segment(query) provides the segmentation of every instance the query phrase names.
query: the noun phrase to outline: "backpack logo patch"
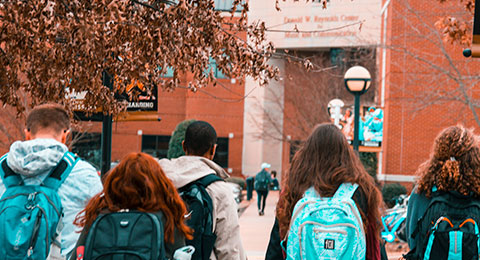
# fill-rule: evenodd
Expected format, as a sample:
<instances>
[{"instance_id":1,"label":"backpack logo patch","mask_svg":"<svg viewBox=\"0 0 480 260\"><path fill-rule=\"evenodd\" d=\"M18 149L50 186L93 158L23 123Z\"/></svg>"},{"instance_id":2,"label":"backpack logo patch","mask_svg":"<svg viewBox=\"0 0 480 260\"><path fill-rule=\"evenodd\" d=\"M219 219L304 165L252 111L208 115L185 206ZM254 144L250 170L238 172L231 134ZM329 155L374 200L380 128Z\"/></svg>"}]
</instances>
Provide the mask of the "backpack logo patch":
<instances>
[{"instance_id":1,"label":"backpack logo patch","mask_svg":"<svg viewBox=\"0 0 480 260\"><path fill-rule=\"evenodd\" d=\"M345 183L340 185L333 197L320 197L313 187L309 188L305 193L303 198L299 200L296 204L286 239L287 245L286 251L288 259L296 260L309 259L336 259L340 260L361 259L365 259L366 249L366 240L360 213L352 197L359 185L355 184Z\"/></svg>"},{"instance_id":2,"label":"backpack logo patch","mask_svg":"<svg viewBox=\"0 0 480 260\"><path fill-rule=\"evenodd\" d=\"M324 246L325 249L334 250L335 248L335 240L331 239L325 239Z\"/></svg>"}]
</instances>

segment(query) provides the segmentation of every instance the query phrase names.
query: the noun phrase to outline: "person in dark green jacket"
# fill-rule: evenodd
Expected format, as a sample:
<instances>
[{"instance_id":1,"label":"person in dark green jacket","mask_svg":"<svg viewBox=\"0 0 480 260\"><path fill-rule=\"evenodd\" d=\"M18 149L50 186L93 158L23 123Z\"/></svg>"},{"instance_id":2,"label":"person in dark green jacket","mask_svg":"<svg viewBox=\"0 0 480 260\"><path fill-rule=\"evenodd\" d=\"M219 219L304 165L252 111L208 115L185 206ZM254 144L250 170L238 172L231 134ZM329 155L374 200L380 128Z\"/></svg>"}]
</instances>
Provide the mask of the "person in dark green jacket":
<instances>
[{"instance_id":1,"label":"person in dark green jacket","mask_svg":"<svg viewBox=\"0 0 480 260\"><path fill-rule=\"evenodd\" d=\"M262 170L255 176L254 187L254 188L257 193L257 201L258 211L260 216L264 215L264 210L266 202L266 199L268 195L270 184L272 181L271 176L268 170L271 166L270 164L264 162L261 166Z\"/></svg>"},{"instance_id":2,"label":"person in dark green jacket","mask_svg":"<svg viewBox=\"0 0 480 260\"><path fill-rule=\"evenodd\" d=\"M439 134L435 140L432 153L429 159L419 166L417 173L419 177L416 185L411 194L408 207L406 222L407 241L411 251L416 247L418 238L413 235L417 227L419 221L425 213L430 203L433 191L446 192L452 192L466 198L480 198L480 149L477 137L474 135L473 130L472 130L459 125L446 128Z\"/></svg>"}]
</instances>

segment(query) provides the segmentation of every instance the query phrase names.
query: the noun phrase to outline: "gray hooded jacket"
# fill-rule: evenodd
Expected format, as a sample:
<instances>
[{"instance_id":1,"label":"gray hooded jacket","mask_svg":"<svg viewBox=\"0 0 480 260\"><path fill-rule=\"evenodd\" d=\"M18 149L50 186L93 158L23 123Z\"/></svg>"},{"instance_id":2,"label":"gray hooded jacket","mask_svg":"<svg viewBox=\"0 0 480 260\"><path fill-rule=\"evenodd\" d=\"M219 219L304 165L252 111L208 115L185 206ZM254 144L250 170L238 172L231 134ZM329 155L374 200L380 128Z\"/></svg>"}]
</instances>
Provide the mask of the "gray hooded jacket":
<instances>
[{"instance_id":1,"label":"gray hooded jacket","mask_svg":"<svg viewBox=\"0 0 480 260\"><path fill-rule=\"evenodd\" d=\"M63 184L59 188L58 193L63 207L64 213L61 224L63 228L61 232L61 251L63 256L69 255L73 249L79 236L78 229L73 224L76 215L83 209L90 198L102 191L103 187L100 179L95 168L83 160L79 160ZM21 175L26 185L39 185L49 173L58 163L68 149L65 145L53 139L35 139L27 141L17 141L11 145L7 158L7 164L13 171ZM0 197L5 191L5 187L0 177Z\"/></svg>"},{"instance_id":2,"label":"gray hooded jacket","mask_svg":"<svg viewBox=\"0 0 480 260\"><path fill-rule=\"evenodd\" d=\"M225 182L213 182L206 189L212 199L213 205L213 225L214 233L218 236L210 259L223 259L245 260L246 256L242 244L240 234L237 207L231 188ZM203 157L195 156L183 156L176 159L169 160L165 159L160 160L159 163L168 178L172 181L176 188L180 188L191 182L213 173L222 178L228 177L228 174L222 168L212 161Z\"/></svg>"}]
</instances>

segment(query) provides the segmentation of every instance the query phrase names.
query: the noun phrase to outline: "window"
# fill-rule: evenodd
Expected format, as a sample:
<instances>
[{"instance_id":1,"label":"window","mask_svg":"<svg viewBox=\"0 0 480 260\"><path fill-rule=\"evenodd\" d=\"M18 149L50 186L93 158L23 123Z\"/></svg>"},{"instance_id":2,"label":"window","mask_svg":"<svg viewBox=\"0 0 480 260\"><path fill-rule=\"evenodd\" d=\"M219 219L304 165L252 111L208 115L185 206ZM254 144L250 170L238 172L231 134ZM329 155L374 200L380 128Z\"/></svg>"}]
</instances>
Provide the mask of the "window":
<instances>
[{"instance_id":1,"label":"window","mask_svg":"<svg viewBox=\"0 0 480 260\"><path fill-rule=\"evenodd\" d=\"M146 135L142 135L142 152L152 155L153 157L160 158L167 158L169 143L171 136Z\"/></svg>"},{"instance_id":2,"label":"window","mask_svg":"<svg viewBox=\"0 0 480 260\"><path fill-rule=\"evenodd\" d=\"M218 67L217 68L216 61L212 58L210 56L209 61L209 68L205 70L204 74L205 74L207 77L211 70L213 70L214 76L215 78L220 79L225 79L227 78L221 71Z\"/></svg>"},{"instance_id":3,"label":"window","mask_svg":"<svg viewBox=\"0 0 480 260\"><path fill-rule=\"evenodd\" d=\"M344 66L345 52L343 49L337 48L331 48L330 51L330 57L331 65L333 66L337 66L341 67Z\"/></svg>"},{"instance_id":4,"label":"window","mask_svg":"<svg viewBox=\"0 0 480 260\"><path fill-rule=\"evenodd\" d=\"M216 0L214 1L215 5L215 9L218 11L231 11L231 10L233 6L233 0ZM237 8L236 12L240 12L243 10L243 6L242 5L238 5Z\"/></svg>"},{"instance_id":5,"label":"window","mask_svg":"<svg viewBox=\"0 0 480 260\"><path fill-rule=\"evenodd\" d=\"M217 146L215 155L213 161L215 162L223 168L228 168L228 158L229 152L228 154L229 142L229 138L218 138L217 141Z\"/></svg>"},{"instance_id":6,"label":"window","mask_svg":"<svg viewBox=\"0 0 480 260\"><path fill-rule=\"evenodd\" d=\"M174 69L171 67L167 67L167 71L163 74L162 73L161 77L169 78L172 78L174 74ZM160 66L157 67L157 68L159 72L162 68Z\"/></svg>"},{"instance_id":7,"label":"window","mask_svg":"<svg viewBox=\"0 0 480 260\"><path fill-rule=\"evenodd\" d=\"M76 154L81 158L87 161L99 170L101 167L101 133L72 132L72 152Z\"/></svg>"}]
</instances>

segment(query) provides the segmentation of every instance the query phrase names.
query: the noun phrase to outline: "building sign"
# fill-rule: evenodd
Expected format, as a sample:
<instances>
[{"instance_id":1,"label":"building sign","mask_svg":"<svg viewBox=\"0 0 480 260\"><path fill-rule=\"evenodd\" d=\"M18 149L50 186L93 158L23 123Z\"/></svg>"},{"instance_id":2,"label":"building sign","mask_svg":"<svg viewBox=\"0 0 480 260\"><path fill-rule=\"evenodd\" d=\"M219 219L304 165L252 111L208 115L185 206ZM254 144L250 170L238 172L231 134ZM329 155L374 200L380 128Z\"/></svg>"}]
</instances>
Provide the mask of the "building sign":
<instances>
[{"instance_id":1,"label":"building sign","mask_svg":"<svg viewBox=\"0 0 480 260\"><path fill-rule=\"evenodd\" d=\"M128 85L126 86L125 91L119 94L115 94L115 98L120 101L127 101L127 113L120 114L115 120L118 121L159 121L158 112L158 89L156 85L146 86L142 83L137 81L133 81ZM101 110L88 116L85 112L85 107L84 102L86 91L78 93L72 93L68 96L72 99L76 118L82 121L102 121L103 117Z\"/></svg>"},{"instance_id":2,"label":"building sign","mask_svg":"<svg viewBox=\"0 0 480 260\"><path fill-rule=\"evenodd\" d=\"M272 41L278 49L304 48L333 47L343 47L380 44L381 17L381 0L333 0L328 2L326 10L323 8L322 4L315 1L295 1L291 0L279 1L280 12L275 9L275 0L263 0L261 1L250 1L249 21L252 22L260 20L265 22L267 30L267 40Z\"/></svg>"},{"instance_id":3,"label":"building sign","mask_svg":"<svg viewBox=\"0 0 480 260\"><path fill-rule=\"evenodd\" d=\"M157 112L158 108L157 98L157 94L158 90L156 85L152 85L148 87L142 83L137 81L133 81L124 89L126 90L115 98L122 100L128 100L127 110L128 112L135 111L152 111Z\"/></svg>"}]
</instances>

